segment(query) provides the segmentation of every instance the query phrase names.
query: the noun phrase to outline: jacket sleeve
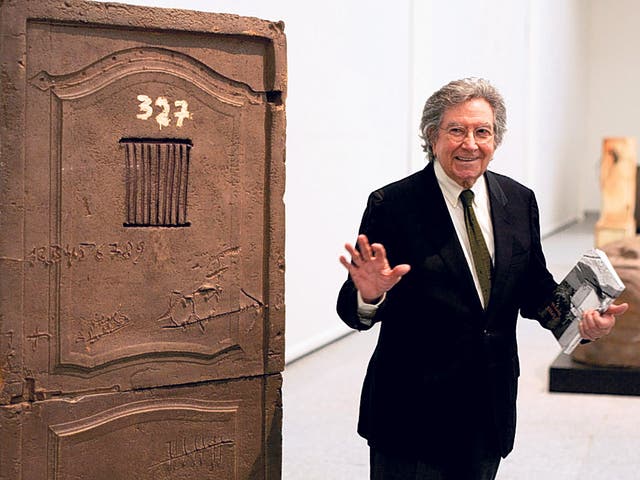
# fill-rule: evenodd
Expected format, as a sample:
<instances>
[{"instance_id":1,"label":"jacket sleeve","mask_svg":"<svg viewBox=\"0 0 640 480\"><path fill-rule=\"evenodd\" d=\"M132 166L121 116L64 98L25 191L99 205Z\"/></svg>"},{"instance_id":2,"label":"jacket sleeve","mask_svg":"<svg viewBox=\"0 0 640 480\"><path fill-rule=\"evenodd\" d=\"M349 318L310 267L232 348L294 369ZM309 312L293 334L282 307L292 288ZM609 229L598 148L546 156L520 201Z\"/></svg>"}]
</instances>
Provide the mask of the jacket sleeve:
<instances>
[{"instance_id":1,"label":"jacket sleeve","mask_svg":"<svg viewBox=\"0 0 640 480\"><path fill-rule=\"evenodd\" d=\"M366 330L370 329L379 317L381 309L384 309L384 303L379 307L378 311L371 321L364 323L360 321L357 309L357 290L349 274L347 279L342 286L339 293L337 303L337 312L340 317L349 327L359 330ZM369 195L367 206L363 215L359 230L359 234L366 234L371 243L377 242L383 243L382 234L384 230L381 226L384 224L383 215L383 193L379 190Z\"/></svg>"},{"instance_id":2,"label":"jacket sleeve","mask_svg":"<svg viewBox=\"0 0 640 480\"><path fill-rule=\"evenodd\" d=\"M545 259L541 244L538 207L534 194L532 192L530 202L530 221L531 243L527 285L521 307L521 312L522 316L540 321L542 323L540 313L551 298L553 292L557 285L547 268Z\"/></svg>"}]
</instances>

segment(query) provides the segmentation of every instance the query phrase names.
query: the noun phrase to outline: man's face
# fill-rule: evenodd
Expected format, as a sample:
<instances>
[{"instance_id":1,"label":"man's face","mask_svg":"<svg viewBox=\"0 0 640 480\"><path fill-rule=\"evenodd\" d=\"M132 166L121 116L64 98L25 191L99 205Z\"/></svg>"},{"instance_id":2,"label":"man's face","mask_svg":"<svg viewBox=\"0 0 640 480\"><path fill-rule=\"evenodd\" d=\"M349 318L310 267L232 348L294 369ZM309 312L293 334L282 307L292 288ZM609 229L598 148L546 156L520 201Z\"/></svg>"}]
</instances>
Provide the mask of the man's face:
<instances>
[{"instance_id":1,"label":"man's face","mask_svg":"<svg viewBox=\"0 0 640 480\"><path fill-rule=\"evenodd\" d=\"M433 149L435 156L448 176L464 188L470 188L475 182L486 170L495 150L495 140L492 134L486 143L477 143L477 139L482 142L481 135L486 134L488 130L493 133L494 119L494 112L487 100L476 98L445 110L440 128L434 136ZM449 132L459 134L463 131L467 131L465 138L457 139Z\"/></svg>"}]
</instances>

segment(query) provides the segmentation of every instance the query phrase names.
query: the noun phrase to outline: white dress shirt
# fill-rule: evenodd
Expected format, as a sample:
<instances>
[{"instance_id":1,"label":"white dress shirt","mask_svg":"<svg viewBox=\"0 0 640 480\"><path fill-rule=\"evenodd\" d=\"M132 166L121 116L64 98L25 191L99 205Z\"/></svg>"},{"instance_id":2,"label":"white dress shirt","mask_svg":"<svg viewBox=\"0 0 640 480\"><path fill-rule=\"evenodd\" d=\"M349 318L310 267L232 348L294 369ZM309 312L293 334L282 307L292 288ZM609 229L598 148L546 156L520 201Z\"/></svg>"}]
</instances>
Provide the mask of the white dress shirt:
<instances>
[{"instance_id":1,"label":"white dress shirt","mask_svg":"<svg viewBox=\"0 0 640 480\"><path fill-rule=\"evenodd\" d=\"M479 281L474 264L464 218L464 208L458 195L465 189L448 177L440 164L435 160L434 168L435 174L456 232L471 272L478 295L484 307L484 301ZM495 249L493 231L491 219L489 197L484 176L480 176L471 189L474 193L473 208L487 246L493 264L495 260Z\"/></svg>"}]
</instances>

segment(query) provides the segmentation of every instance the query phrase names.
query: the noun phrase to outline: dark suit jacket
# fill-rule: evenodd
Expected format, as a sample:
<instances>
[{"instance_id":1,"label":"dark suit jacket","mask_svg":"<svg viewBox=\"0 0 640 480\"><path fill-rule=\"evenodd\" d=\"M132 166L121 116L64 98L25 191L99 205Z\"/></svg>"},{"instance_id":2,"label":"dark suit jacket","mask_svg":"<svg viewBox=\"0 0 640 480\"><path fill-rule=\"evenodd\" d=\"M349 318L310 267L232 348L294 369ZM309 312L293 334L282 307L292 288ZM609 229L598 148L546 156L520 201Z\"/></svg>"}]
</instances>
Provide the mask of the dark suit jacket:
<instances>
[{"instance_id":1,"label":"dark suit jacket","mask_svg":"<svg viewBox=\"0 0 640 480\"><path fill-rule=\"evenodd\" d=\"M474 429L482 429L494 437L500 454L505 457L512 449L515 431L515 406L519 365L516 341L516 322L519 310L525 317L534 318L556 285L546 266L540 242L538 211L533 192L512 179L490 172L485 173L490 199L495 245L495 260L490 301L485 311L482 307L431 163L423 170L370 194L360 229L371 241L384 244L391 266L407 262L413 268L387 295L373 320L381 323L378 342L369 364L362 391L358 431L373 447L427 459L450 455L461 448ZM340 291L337 307L340 316L352 329L367 330L357 316L356 289L349 277Z\"/></svg>"}]
</instances>

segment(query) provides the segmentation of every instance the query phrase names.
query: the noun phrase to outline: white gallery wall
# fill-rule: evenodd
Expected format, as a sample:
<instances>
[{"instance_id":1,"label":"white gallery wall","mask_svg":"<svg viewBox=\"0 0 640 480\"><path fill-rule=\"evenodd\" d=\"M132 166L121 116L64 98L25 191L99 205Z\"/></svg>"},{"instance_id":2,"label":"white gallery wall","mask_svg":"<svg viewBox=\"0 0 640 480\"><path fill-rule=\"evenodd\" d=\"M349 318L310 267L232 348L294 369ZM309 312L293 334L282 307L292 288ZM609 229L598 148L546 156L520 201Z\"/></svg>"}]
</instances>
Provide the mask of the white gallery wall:
<instances>
[{"instance_id":1,"label":"white gallery wall","mask_svg":"<svg viewBox=\"0 0 640 480\"><path fill-rule=\"evenodd\" d=\"M597 171L599 159L599 138L604 134L635 134L640 125L633 126L633 87L640 84L640 68L634 57L640 34L632 23L640 8L634 0L460 0L454 3L431 0L327 0L321 3L284 0L132 0L126 3L247 15L285 22L288 48L286 231L286 358L288 362L348 332L335 313L335 297L346 275L337 259L345 242L354 240L369 191L424 167L425 160L418 138L419 117L426 97L451 79L472 76L488 78L503 92L508 108L508 133L489 168L510 176L535 189L540 207L542 233L547 233L580 217L585 210L599 210Z\"/></svg>"},{"instance_id":2,"label":"white gallery wall","mask_svg":"<svg viewBox=\"0 0 640 480\"><path fill-rule=\"evenodd\" d=\"M586 96L588 112L587 121L587 155L584 162L585 171L587 175L584 182L585 191L583 201L585 210L600 210L599 181L599 165L601 157L602 138L607 137L632 136L640 142L640 30L639 26L640 12L640 3L636 0L590 0L589 61L587 67L588 91Z\"/></svg>"},{"instance_id":3,"label":"white gallery wall","mask_svg":"<svg viewBox=\"0 0 640 480\"><path fill-rule=\"evenodd\" d=\"M503 144L499 147L489 168L526 183L525 141L528 82L528 2L503 0L468 1L456 2L456 9L446 2L416 0L413 4L414 13L412 19L414 35L412 62L412 129L417 131L423 104L429 95L452 79L468 77L479 77L489 79L502 93L507 105L508 131ZM418 149L412 149L412 166L417 169L424 165L424 153Z\"/></svg>"},{"instance_id":4,"label":"white gallery wall","mask_svg":"<svg viewBox=\"0 0 640 480\"><path fill-rule=\"evenodd\" d=\"M541 228L544 233L557 229L581 216L585 209L583 199L585 187L586 169L592 166L586 166L588 133L586 129L588 85L588 34L589 14L588 3L583 0L567 0L560 2L552 0L531 0L530 5L529 26L529 82L526 162L528 170L527 182L536 192L541 215ZM575 259L583 252L575 252Z\"/></svg>"},{"instance_id":5,"label":"white gallery wall","mask_svg":"<svg viewBox=\"0 0 640 480\"><path fill-rule=\"evenodd\" d=\"M413 104L417 129L421 103L426 96L451 79L468 76L485 77L495 84L504 96L508 112L508 131L489 168L499 173L506 174L532 188L536 192L541 214L541 228L543 233L552 231L576 219L584 210L580 197L581 183L578 179L586 153L586 99L587 46L588 0L532 0L528 1L486 0L481 2L465 1L456 3L455 9L445 2L414 1ZM421 152L412 149L412 163L416 169L422 161Z\"/></svg>"}]
</instances>

